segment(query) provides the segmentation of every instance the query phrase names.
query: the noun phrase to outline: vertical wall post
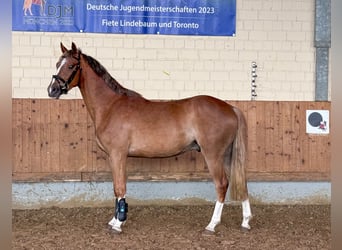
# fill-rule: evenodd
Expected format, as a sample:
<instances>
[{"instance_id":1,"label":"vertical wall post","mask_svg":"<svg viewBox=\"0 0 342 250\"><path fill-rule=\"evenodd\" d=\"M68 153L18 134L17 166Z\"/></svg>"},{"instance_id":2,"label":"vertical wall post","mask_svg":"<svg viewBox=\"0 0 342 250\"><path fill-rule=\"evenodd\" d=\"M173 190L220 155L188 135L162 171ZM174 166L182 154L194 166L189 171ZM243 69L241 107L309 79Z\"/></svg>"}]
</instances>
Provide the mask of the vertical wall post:
<instances>
[{"instance_id":1,"label":"vertical wall post","mask_svg":"<svg viewBox=\"0 0 342 250\"><path fill-rule=\"evenodd\" d=\"M331 0L315 0L315 28L314 45L316 48L316 68L315 97L315 101L328 101L328 90L329 68L329 49L331 45Z\"/></svg>"}]
</instances>

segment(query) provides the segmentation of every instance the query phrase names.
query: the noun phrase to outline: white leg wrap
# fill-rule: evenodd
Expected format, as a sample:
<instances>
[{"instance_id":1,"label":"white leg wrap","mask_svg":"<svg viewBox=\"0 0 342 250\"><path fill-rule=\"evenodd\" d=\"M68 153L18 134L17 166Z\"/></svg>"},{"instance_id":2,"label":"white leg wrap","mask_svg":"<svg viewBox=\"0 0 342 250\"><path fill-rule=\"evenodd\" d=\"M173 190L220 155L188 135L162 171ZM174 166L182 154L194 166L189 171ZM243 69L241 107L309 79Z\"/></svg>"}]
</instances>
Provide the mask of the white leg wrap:
<instances>
[{"instance_id":1,"label":"white leg wrap","mask_svg":"<svg viewBox=\"0 0 342 250\"><path fill-rule=\"evenodd\" d=\"M113 224L112 229L120 233L122 232L121 225L124 223L120 221L115 219L114 226Z\"/></svg>"},{"instance_id":2,"label":"white leg wrap","mask_svg":"<svg viewBox=\"0 0 342 250\"><path fill-rule=\"evenodd\" d=\"M122 231L121 226L125 224L125 222L122 222L115 218L115 215L110 222L107 224L109 225L113 228L112 229L116 231L121 233Z\"/></svg>"},{"instance_id":3,"label":"white leg wrap","mask_svg":"<svg viewBox=\"0 0 342 250\"><path fill-rule=\"evenodd\" d=\"M126 222L124 221L125 222L120 221L114 217L116 216L114 215L110 222L107 224L109 225L113 228L112 229L120 233L122 232L121 225L122 225ZM119 196L118 200L122 199Z\"/></svg>"},{"instance_id":4,"label":"white leg wrap","mask_svg":"<svg viewBox=\"0 0 342 250\"><path fill-rule=\"evenodd\" d=\"M109 223L108 224L108 225L113 226L114 226L116 219L114 215L113 217Z\"/></svg>"},{"instance_id":5,"label":"white leg wrap","mask_svg":"<svg viewBox=\"0 0 342 250\"><path fill-rule=\"evenodd\" d=\"M224 203L222 203L218 201L216 201L214 212L213 214L210 222L206 228L206 230L210 231L215 232L215 228L221 221L222 210L223 208Z\"/></svg>"},{"instance_id":6,"label":"white leg wrap","mask_svg":"<svg viewBox=\"0 0 342 250\"><path fill-rule=\"evenodd\" d=\"M244 228L249 229L251 228L249 224L250 218L251 220L252 216L249 200L250 199L246 199L246 200L242 202L242 208L243 218L242 225L240 225Z\"/></svg>"}]
</instances>

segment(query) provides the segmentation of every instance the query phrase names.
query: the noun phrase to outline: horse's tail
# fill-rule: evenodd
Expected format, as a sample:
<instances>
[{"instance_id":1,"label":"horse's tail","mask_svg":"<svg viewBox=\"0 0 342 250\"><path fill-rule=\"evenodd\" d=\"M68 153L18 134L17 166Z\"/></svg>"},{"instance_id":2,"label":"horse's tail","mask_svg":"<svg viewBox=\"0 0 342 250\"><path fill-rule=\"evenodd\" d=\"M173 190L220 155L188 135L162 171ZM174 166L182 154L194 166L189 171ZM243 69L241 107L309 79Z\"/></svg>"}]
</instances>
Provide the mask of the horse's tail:
<instances>
[{"instance_id":1,"label":"horse's tail","mask_svg":"<svg viewBox=\"0 0 342 250\"><path fill-rule=\"evenodd\" d=\"M232 147L230 163L230 199L237 201L245 201L248 197L247 181L245 168L247 163L247 125L246 120L242 112L238 108L234 107L234 110L237 116L238 120L238 127L236 135L231 147Z\"/></svg>"}]
</instances>

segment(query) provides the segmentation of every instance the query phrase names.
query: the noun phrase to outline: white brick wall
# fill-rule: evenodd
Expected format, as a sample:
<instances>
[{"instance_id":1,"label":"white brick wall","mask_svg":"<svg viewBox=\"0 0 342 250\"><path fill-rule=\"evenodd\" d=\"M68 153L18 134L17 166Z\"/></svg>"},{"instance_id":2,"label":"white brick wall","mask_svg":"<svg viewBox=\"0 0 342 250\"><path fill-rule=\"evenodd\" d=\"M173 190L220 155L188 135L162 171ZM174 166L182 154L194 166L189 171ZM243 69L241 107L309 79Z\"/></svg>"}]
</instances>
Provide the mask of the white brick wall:
<instances>
[{"instance_id":1,"label":"white brick wall","mask_svg":"<svg viewBox=\"0 0 342 250\"><path fill-rule=\"evenodd\" d=\"M99 60L117 80L125 86L139 92L148 98L165 99L175 99L200 94L207 94L228 100L250 100L251 62L256 61L258 66L257 71L257 100L314 100L315 58L315 50L313 46L314 28L314 0L237 0L237 27L236 37L172 36L66 33L12 32L13 66L12 75L13 97L20 98L47 98L46 89L55 70L55 64L60 54L59 44L61 40L68 48L73 40L83 51ZM81 98L79 91L75 90L63 98Z\"/></svg>"}]
</instances>

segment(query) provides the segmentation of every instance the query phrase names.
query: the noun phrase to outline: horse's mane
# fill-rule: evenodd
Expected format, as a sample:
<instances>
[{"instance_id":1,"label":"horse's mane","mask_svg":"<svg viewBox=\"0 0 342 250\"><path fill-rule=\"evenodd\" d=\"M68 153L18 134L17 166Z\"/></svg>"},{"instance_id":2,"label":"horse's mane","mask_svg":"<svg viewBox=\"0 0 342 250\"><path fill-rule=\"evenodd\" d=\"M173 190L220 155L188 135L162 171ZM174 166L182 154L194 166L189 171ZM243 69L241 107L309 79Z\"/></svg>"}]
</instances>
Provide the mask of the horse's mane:
<instances>
[{"instance_id":1,"label":"horse's mane","mask_svg":"<svg viewBox=\"0 0 342 250\"><path fill-rule=\"evenodd\" d=\"M89 65L99 77L103 77L102 78L110 89L117 93L117 94L131 96L141 96L140 94L132 90L128 89L127 89L118 83L108 72L97 60L90 56L86 55L82 53L83 59L84 57L86 61Z\"/></svg>"}]
</instances>

